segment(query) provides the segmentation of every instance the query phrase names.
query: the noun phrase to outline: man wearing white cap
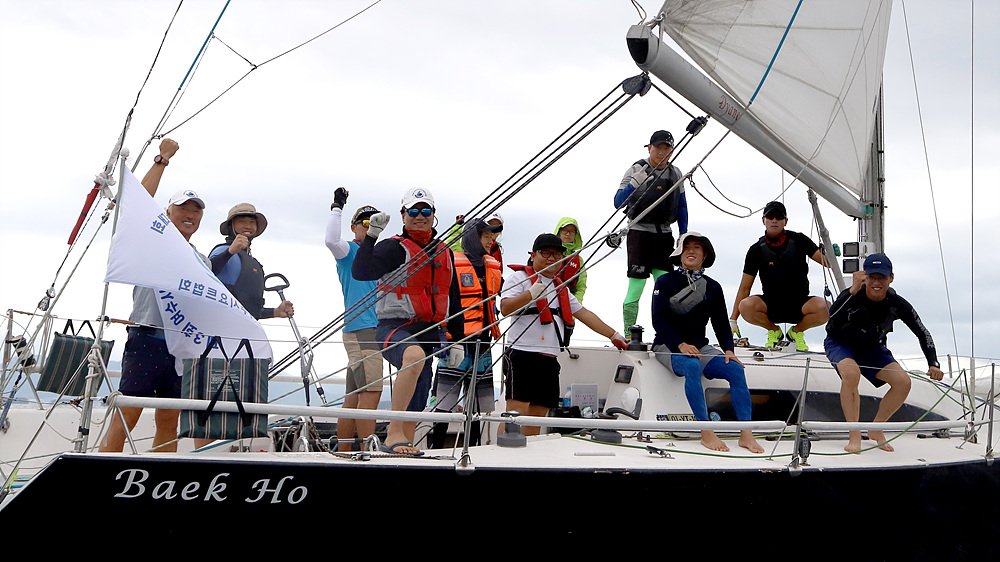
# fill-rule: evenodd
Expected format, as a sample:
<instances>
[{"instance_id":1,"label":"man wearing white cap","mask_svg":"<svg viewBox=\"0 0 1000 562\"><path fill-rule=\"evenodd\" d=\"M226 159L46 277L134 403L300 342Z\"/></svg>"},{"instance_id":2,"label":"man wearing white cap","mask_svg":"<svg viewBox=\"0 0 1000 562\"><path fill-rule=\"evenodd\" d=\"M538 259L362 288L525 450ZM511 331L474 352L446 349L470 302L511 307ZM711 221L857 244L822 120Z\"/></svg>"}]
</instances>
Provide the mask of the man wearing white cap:
<instances>
[{"instance_id":1,"label":"man wearing white cap","mask_svg":"<svg viewBox=\"0 0 1000 562\"><path fill-rule=\"evenodd\" d=\"M136 286L133 291L133 310L129 319L135 324L129 327L122 363L122 373L119 391L126 395L146 397L179 398L181 390L181 376L176 370L174 357L168 350L163 330L163 324L154 289ZM188 242L198 229L204 213L205 203L193 190L181 190L169 199L166 212L171 222ZM156 452L175 452L179 410L157 408L155 412L155 432L152 450ZM123 416L130 431L138 421L143 408L121 407L121 416L114 415L107 435L100 445L101 452L121 452L124 446L125 430L120 420ZM141 182L151 196L155 196L163 172L180 146L172 139L164 139L150 170ZM201 259L208 265L208 259L199 252Z\"/></svg>"},{"instance_id":2,"label":"man wearing white cap","mask_svg":"<svg viewBox=\"0 0 1000 562\"><path fill-rule=\"evenodd\" d=\"M457 367L464 359L464 348L459 343L464 337L464 319L461 314L460 293L451 250L437 238L434 228L435 203L430 191L415 187L403 195L401 212L403 230L401 234L376 243L379 235L389 222L389 215L379 212L370 217L367 235L361 243L352 267L353 278L362 281L379 280L379 292L376 311L378 317L377 338L382 343L383 357L399 369L392 395L392 410L422 411L429 395L432 377L430 355L438 352L446 340L441 325L447 319L447 331L454 341L447 354L449 367ZM420 450L413 445L416 423L392 420L388 427L385 450L402 454L420 454Z\"/></svg>"}]
</instances>

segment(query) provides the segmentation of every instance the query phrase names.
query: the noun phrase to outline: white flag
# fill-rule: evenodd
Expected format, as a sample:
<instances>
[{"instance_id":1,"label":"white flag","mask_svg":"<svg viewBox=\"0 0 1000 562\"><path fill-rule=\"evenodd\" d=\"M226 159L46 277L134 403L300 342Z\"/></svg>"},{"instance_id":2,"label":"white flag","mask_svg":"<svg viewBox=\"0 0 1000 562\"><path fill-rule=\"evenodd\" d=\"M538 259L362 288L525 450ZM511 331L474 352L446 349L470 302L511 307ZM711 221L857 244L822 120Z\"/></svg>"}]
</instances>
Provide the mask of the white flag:
<instances>
[{"instance_id":1,"label":"white flag","mask_svg":"<svg viewBox=\"0 0 1000 562\"><path fill-rule=\"evenodd\" d=\"M183 358L201 357L212 336L221 336L226 353L232 355L242 338L250 339L255 358L272 358L272 353L263 329L205 264L195 250L168 219L166 211L160 208L135 176L126 168L124 172L117 226L112 241L105 281L147 287L155 290L169 351L177 358L179 374ZM219 350L214 348L210 356L220 357Z\"/></svg>"}]
</instances>

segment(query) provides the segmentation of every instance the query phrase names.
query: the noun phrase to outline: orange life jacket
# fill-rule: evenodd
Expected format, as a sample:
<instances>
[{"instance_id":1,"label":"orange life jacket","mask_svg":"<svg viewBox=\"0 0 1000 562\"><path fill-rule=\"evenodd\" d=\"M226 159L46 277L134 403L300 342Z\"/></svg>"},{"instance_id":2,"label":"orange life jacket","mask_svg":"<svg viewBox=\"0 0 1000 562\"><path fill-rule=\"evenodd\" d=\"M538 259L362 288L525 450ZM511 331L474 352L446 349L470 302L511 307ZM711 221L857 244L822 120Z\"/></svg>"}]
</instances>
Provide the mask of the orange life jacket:
<instances>
[{"instance_id":1,"label":"orange life jacket","mask_svg":"<svg viewBox=\"0 0 1000 562\"><path fill-rule=\"evenodd\" d=\"M464 333L469 337L482 331L485 325L490 325L489 331L494 339L499 339L501 333L496 323L497 319L494 298L500 291L502 276L500 264L495 259L488 255L483 256L485 268L485 278L481 280L478 276L472 263L464 253L454 252L454 265L460 290L461 305L464 310Z\"/></svg>"}]
</instances>

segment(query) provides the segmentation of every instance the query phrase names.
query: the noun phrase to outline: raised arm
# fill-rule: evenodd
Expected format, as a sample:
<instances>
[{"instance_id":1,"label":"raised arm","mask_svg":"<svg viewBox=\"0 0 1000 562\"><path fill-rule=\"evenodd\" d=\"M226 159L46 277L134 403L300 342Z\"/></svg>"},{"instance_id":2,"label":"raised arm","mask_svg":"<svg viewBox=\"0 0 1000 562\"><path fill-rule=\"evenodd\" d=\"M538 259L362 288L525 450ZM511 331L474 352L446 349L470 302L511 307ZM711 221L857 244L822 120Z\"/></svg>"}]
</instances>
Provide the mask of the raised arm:
<instances>
[{"instance_id":1,"label":"raised arm","mask_svg":"<svg viewBox=\"0 0 1000 562\"><path fill-rule=\"evenodd\" d=\"M159 150L160 162L154 162L150 169L141 182L151 197L155 197L162 175L170 160L179 148L179 144L169 138L165 138L160 143Z\"/></svg>"}]
</instances>

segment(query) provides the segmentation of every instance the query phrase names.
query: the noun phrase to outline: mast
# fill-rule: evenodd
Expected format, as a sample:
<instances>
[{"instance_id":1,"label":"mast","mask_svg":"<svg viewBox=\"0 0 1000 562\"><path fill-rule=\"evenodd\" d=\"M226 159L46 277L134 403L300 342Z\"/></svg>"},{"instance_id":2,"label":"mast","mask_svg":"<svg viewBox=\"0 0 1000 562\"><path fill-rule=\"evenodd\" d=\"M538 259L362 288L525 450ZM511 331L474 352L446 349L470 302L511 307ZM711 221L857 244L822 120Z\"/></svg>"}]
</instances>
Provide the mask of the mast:
<instances>
[{"instance_id":1,"label":"mast","mask_svg":"<svg viewBox=\"0 0 1000 562\"><path fill-rule=\"evenodd\" d=\"M876 102L875 125L873 129L868 169L862 191L862 201L865 206L865 213L859 224L859 240L870 253L878 253L884 251L884 149L883 122L883 92L880 86Z\"/></svg>"}]
</instances>

